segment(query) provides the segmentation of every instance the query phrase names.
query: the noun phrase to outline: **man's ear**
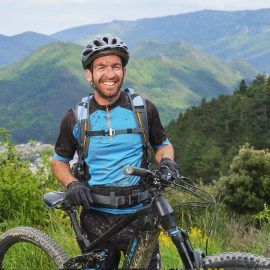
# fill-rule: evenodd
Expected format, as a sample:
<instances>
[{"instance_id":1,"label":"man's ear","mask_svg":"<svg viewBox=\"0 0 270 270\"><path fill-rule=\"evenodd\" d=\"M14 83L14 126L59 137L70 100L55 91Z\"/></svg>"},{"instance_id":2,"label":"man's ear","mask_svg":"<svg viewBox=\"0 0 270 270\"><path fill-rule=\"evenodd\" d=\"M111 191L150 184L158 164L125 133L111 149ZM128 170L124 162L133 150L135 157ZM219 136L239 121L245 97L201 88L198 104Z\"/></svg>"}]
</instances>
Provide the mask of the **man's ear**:
<instances>
[{"instance_id":1,"label":"man's ear","mask_svg":"<svg viewBox=\"0 0 270 270\"><path fill-rule=\"evenodd\" d=\"M126 68L123 68L123 74L125 77L126 73Z\"/></svg>"},{"instance_id":2,"label":"man's ear","mask_svg":"<svg viewBox=\"0 0 270 270\"><path fill-rule=\"evenodd\" d=\"M88 69L86 69L85 72L85 74L87 81L90 81L88 82L92 81L92 74L90 70Z\"/></svg>"}]
</instances>

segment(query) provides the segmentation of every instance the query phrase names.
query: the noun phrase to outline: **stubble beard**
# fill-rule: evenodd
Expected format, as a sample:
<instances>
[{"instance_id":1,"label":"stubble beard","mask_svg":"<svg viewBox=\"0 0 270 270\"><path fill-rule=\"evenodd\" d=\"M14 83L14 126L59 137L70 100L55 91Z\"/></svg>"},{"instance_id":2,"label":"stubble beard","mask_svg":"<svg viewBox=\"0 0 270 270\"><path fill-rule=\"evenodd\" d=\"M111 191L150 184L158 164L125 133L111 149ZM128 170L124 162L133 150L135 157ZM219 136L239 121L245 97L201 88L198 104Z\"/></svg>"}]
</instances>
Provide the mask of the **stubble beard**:
<instances>
[{"instance_id":1,"label":"stubble beard","mask_svg":"<svg viewBox=\"0 0 270 270\"><path fill-rule=\"evenodd\" d=\"M109 95L104 92L101 88L94 83L94 81L91 82L91 85L92 87L97 93L100 97L109 101L112 101L114 97L116 97L119 93L121 90L121 86L122 88L124 78L122 78L122 79L119 86L116 91L112 93Z\"/></svg>"}]
</instances>

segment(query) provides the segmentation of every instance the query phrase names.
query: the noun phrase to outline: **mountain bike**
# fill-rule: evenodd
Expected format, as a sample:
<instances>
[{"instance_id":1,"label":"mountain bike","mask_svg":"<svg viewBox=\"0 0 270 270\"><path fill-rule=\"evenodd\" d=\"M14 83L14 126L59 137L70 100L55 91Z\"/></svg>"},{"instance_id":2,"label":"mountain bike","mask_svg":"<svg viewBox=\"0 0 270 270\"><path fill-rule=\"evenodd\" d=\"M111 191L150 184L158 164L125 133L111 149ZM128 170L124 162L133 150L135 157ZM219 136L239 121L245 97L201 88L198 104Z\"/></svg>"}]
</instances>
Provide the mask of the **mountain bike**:
<instances>
[{"instance_id":1,"label":"mountain bike","mask_svg":"<svg viewBox=\"0 0 270 270\"><path fill-rule=\"evenodd\" d=\"M97 249L98 245L109 239L128 225L135 220L137 220L136 229L134 233L133 238L124 257L121 269L147 269L156 243L162 228L170 237L178 252L183 264L182 269L188 270L195 269L221 270L246 269L270 269L270 259L257 255L247 253L235 252L230 252L206 256L199 250L194 250L190 242L188 234L186 230L178 228L173 208L164 195L164 190L168 189L175 192L183 192L188 193L195 197L195 201L190 202L191 205L214 205L214 199L210 194L198 187L189 179L182 176L172 181L162 177L159 171L152 171L140 168L128 167L124 169L124 174L140 176L151 193L149 200L143 207L127 215L105 233L91 243L88 240L86 235L83 231L77 218L77 207L70 205L66 198L65 192L49 192L44 195L44 200L48 207L55 209L62 209L70 218L72 226L76 235L76 239L81 251L79 255L69 258L59 245L51 238L43 232L34 228L28 227L16 227L5 232L0 238L0 269L5 269L5 262L11 249L24 242L36 247L41 251L47 254L50 259L54 264L53 269L63 270L80 269L104 269L106 262L110 256L107 250Z\"/></svg>"}]
</instances>

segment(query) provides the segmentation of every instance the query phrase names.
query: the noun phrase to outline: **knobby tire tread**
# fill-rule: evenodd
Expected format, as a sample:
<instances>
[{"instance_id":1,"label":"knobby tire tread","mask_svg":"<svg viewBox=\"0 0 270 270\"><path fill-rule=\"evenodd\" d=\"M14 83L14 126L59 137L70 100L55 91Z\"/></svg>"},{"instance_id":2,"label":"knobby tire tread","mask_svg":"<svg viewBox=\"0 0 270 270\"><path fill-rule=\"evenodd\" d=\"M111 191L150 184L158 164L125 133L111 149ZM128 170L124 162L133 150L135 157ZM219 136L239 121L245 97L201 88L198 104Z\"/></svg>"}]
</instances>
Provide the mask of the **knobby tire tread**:
<instances>
[{"instance_id":1,"label":"knobby tire tread","mask_svg":"<svg viewBox=\"0 0 270 270\"><path fill-rule=\"evenodd\" d=\"M225 253L215 254L211 256L207 256L205 259L206 264L205 269L219 269L223 268L226 270L235 270L254 269L258 270L263 269L263 270L268 269L270 270L270 258L268 258L261 256L248 253L236 252L227 252Z\"/></svg>"},{"instance_id":2,"label":"knobby tire tread","mask_svg":"<svg viewBox=\"0 0 270 270\"><path fill-rule=\"evenodd\" d=\"M58 266L68 259L68 257L66 254L56 242L46 234L39 230L31 227L15 227L15 228L8 230L0 236L0 269L2 269L2 264L5 256L7 252L11 247L17 243L26 242L30 243L35 245L44 251Z\"/></svg>"}]
</instances>

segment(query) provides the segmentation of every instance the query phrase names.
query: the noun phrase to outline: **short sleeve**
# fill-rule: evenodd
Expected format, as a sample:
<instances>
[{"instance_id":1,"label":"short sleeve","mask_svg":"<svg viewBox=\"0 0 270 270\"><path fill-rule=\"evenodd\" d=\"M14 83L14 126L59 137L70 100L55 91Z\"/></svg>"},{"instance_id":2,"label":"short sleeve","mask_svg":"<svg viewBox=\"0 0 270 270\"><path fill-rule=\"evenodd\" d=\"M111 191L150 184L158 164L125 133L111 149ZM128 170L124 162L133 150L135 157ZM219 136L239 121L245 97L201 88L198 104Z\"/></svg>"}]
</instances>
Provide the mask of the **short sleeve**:
<instances>
[{"instance_id":1,"label":"short sleeve","mask_svg":"<svg viewBox=\"0 0 270 270\"><path fill-rule=\"evenodd\" d=\"M165 131L160 119L158 111L156 107L153 103L148 100L145 100L147 109L148 120L149 130L149 139L151 146L155 149L157 149L164 146L169 144L169 141L165 133Z\"/></svg>"},{"instance_id":2,"label":"short sleeve","mask_svg":"<svg viewBox=\"0 0 270 270\"><path fill-rule=\"evenodd\" d=\"M75 117L71 109L66 113L66 114L62 121L61 120L60 131L55 145L54 152L54 157L58 160L65 162L70 162L68 161L72 160L77 148L77 142L73 134L73 130L75 126L76 122Z\"/></svg>"}]
</instances>

